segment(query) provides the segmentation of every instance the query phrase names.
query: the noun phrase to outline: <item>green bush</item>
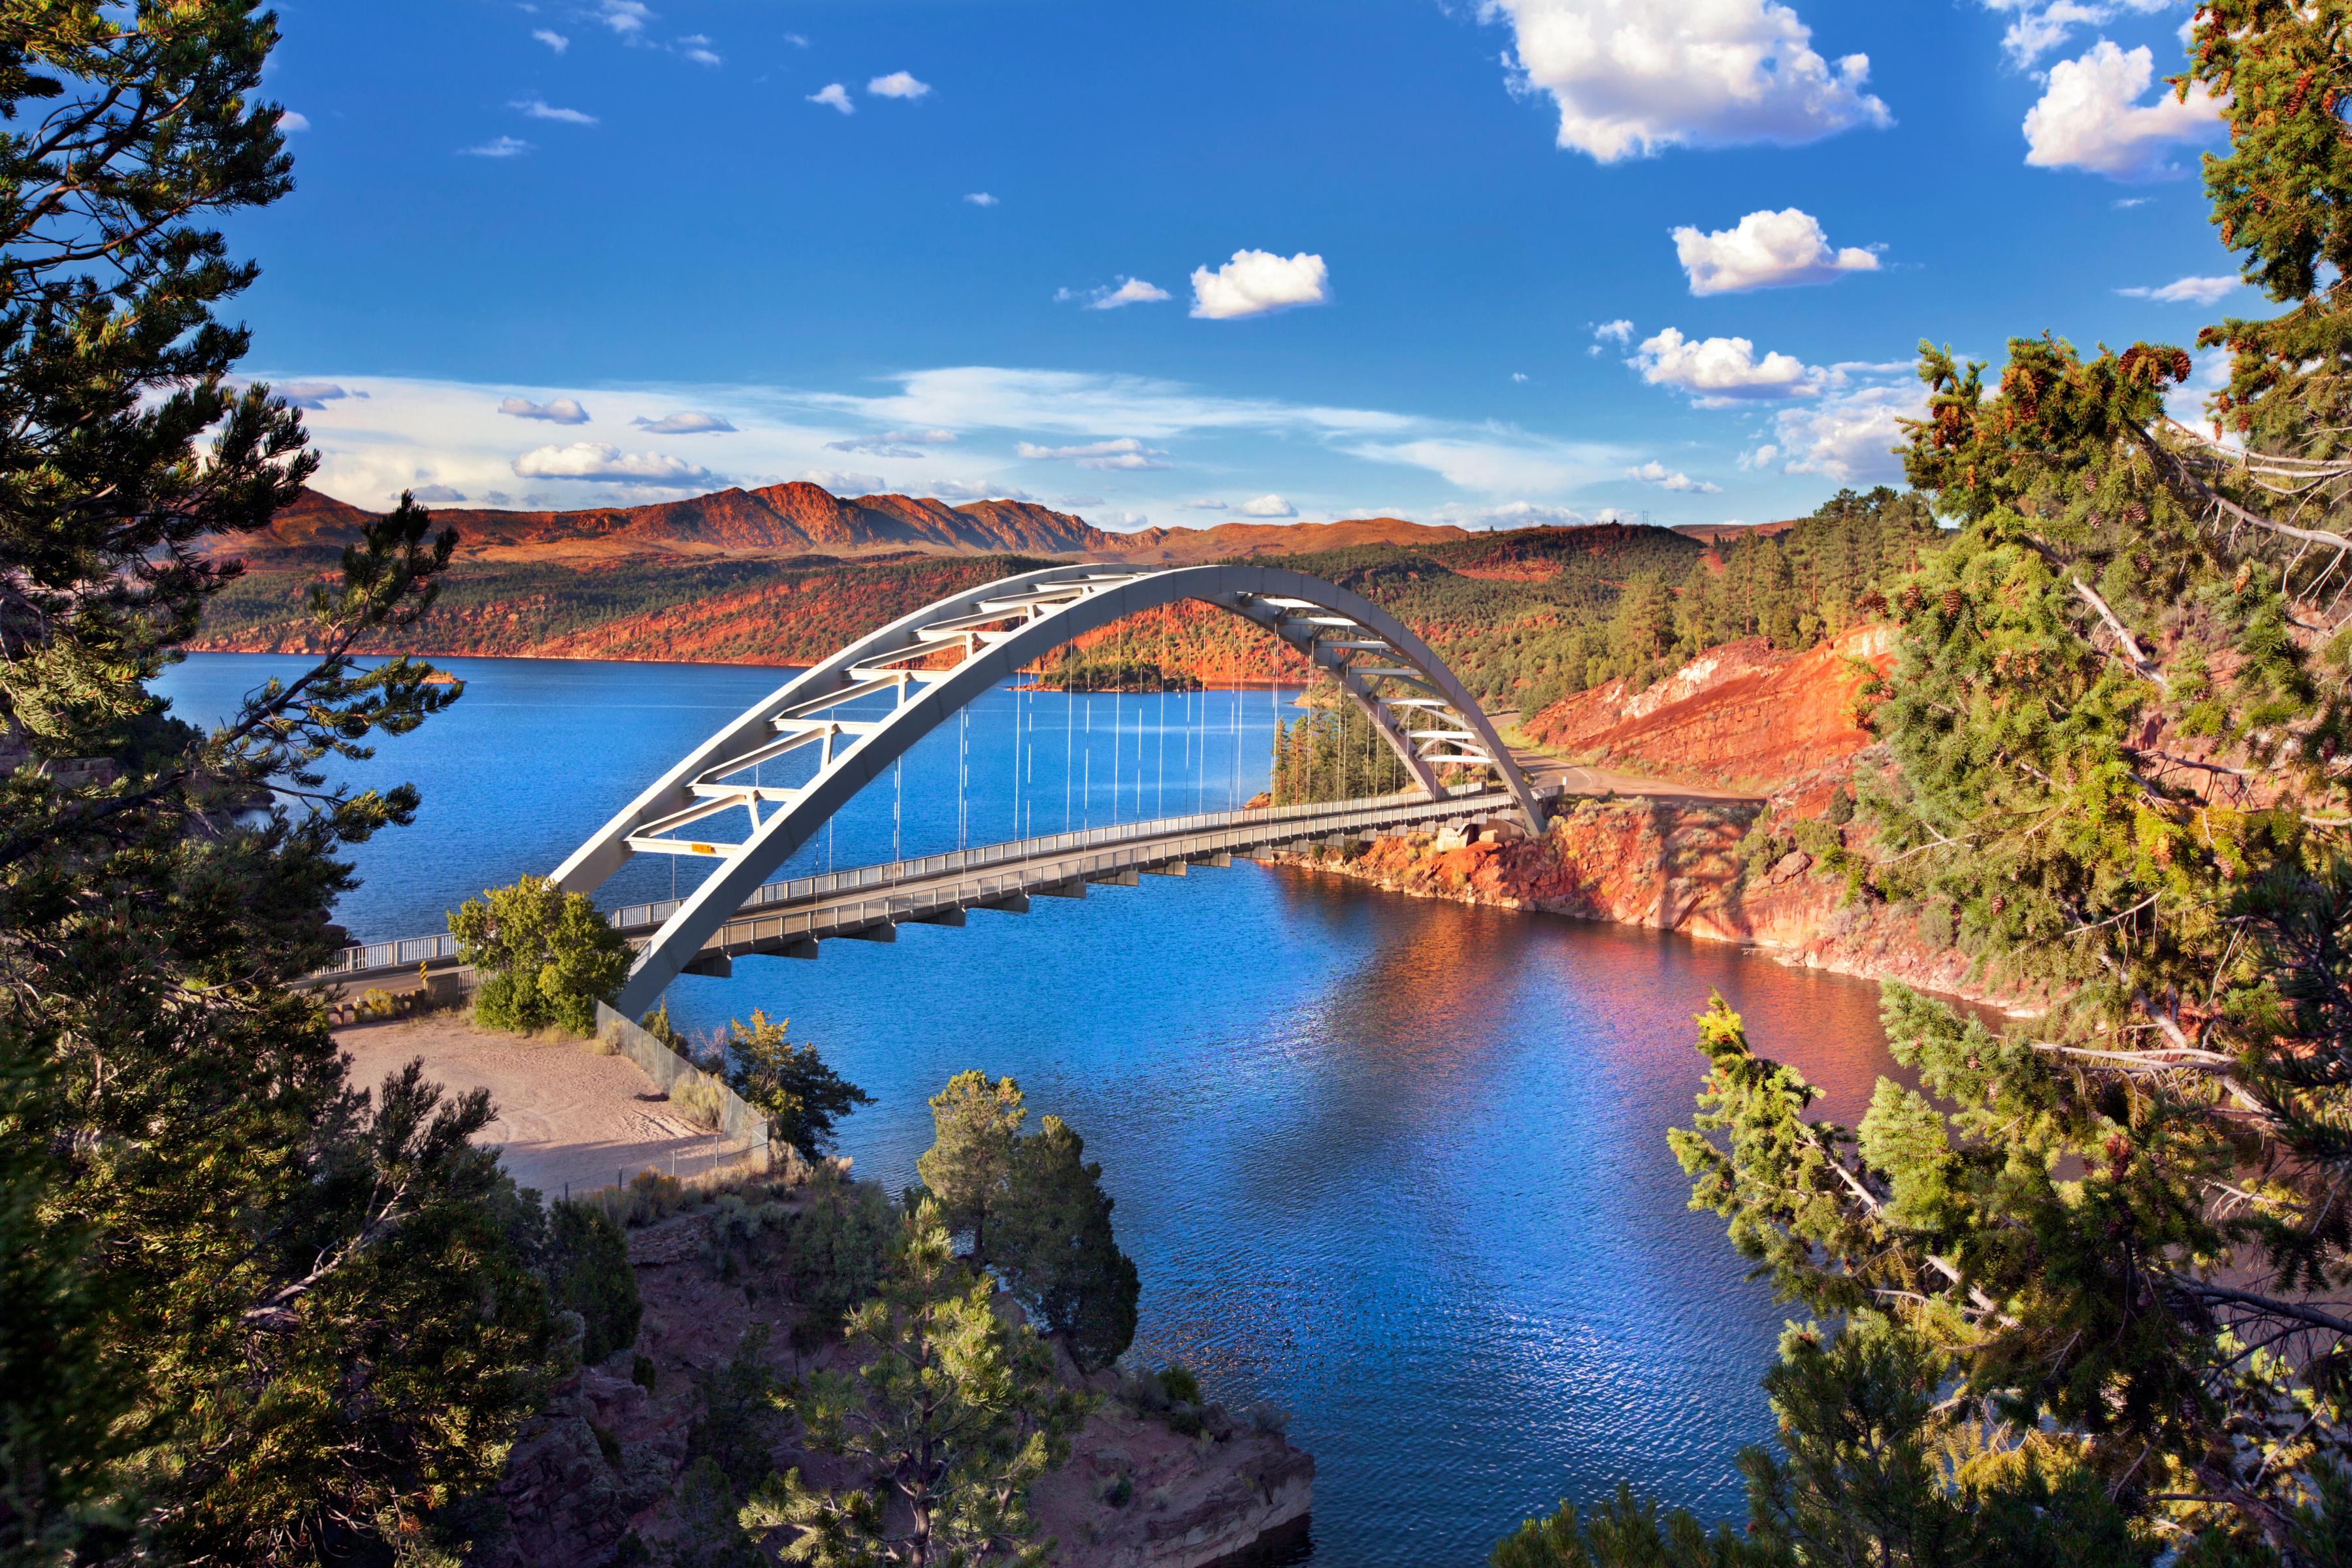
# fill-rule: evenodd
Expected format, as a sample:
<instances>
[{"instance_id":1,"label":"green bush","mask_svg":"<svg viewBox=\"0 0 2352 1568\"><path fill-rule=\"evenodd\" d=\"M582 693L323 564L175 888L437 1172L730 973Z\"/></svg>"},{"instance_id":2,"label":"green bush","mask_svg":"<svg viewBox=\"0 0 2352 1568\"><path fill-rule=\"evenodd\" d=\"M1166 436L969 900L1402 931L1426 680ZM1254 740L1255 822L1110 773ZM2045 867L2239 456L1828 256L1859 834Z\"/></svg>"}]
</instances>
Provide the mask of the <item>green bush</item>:
<instances>
[{"instance_id":1,"label":"green bush","mask_svg":"<svg viewBox=\"0 0 2352 1568\"><path fill-rule=\"evenodd\" d=\"M587 1326L582 1353L584 1362L598 1362L635 1342L643 1310L622 1227L600 1206L585 1202L560 1202L553 1207L549 1226L547 1268L550 1299L555 1310L578 1311Z\"/></svg>"},{"instance_id":2,"label":"green bush","mask_svg":"<svg viewBox=\"0 0 2352 1568\"><path fill-rule=\"evenodd\" d=\"M1163 1392L1171 1402L1198 1405L1201 1400L1201 1390L1195 1374L1180 1364L1172 1363L1161 1370L1157 1375Z\"/></svg>"},{"instance_id":3,"label":"green bush","mask_svg":"<svg viewBox=\"0 0 2352 1568\"><path fill-rule=\"evenodd\" d=\"M812 1186L809 1202L792 1224L786 1242L786 1261L796 1300L803 1310L803 1337L809 1341L831 1335L846 1313L877 1293L895 1227L887 1201L877 1187L824 1174Z\"/></svg>"},{"instance_id":4,"label":"green bush","mask_svg":"<svg viewBox=\"0 0 2352 1568\"><path fill-rule=\"evenodd\" d=\"M542 879L527 876L509 887L486 890L481 899L467 900L447 919L461 961L475 967L482 977L475 1005L477 1018L491 1027L526 1032L552 1023L581 1037L595 1034L594 1005L615 994L627 974L632 954L625 942L582 894L562 892Z\"/></svg>"}]
</instances>

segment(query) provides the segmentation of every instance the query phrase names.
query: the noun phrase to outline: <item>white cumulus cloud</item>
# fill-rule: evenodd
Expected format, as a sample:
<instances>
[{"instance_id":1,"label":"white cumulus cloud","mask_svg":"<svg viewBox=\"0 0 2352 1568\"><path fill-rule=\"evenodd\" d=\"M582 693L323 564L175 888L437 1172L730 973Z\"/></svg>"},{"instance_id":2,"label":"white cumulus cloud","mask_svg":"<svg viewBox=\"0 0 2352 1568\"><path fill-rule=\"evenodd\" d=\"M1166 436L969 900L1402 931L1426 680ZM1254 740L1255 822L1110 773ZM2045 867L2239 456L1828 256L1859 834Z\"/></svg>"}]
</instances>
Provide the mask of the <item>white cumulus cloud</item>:
<instances>
[{"instance_id":1,"label":"white cumulus cloud","mask_svg":"<svg viewBox=\"0 0 2352 1568\"><path fill-rule=\"evenodd\" d=\"M2053 168L2079 168L2127 183L2179 177L2188 171L2172 157L2179 144L2206 137L2220 128L2219 107L2202 83L2192 82L2185 102L2165 88L2152 103L2138 102L2154 79L2153 55L2146 46L2126 51L2103 37L2085 55L2051 67L2046 91L2023 120L2028 165Z\"/></svg>"},{"instance_id":2,"label":"white cumulus cloud","mask_svg":"<svg viewBox=\"0 0 2352 1568\"><path fill-rule=\"evenodd\" d=\"M511 101L509 106L533 119L581 125L593 125L598 123L596 117L577 110L550 105L543 98L534 97Z\"/></svg>"},{"instance_id":3,"label":"white cumulus cloud","mask_svg":"<svg viewBox=\"0 0 2352 1568\"><path fill-rule=\"evenodd\" d=\"M632 419L632 425L649 433L672 434L735 433L738 427L719 415L698 411L683 411L655 418L640 416Z\"/></svg>"},{"instance_id":4,"label":"white cumulus cloud","mask_svg":"<svg viewBox=\"0 0 2352 1568\"><path fill-rule=\"evenodd\" d=\"M1856 386L1832 394L1815 404L1780 412L1775 430L1785 473L1814 475L1843 484L1902 481L1902 462L1894 450L1905 443L1900 420L1924 416L1927 395L1922 385L1896 384ZM1754 454L1759 467L1767 460L1765 447Z\"/></svg>"},{"instance_id":5,"label":"white cumulus cloud","mask_svg":"<svg viewBox=\"0 0 2352 1568\"><path fill-rule=\"evenodd\" d=\"M1291 307L1326 303L1328 299L1328 273L1322 256L1303 252L1286 258L1263 250L1237 249L1230 261L1213 272L1202 266L1190 275L1195 300L1191 313L1195 318L1223 320L1253 316Z\"/></svg>"},{"instance_id":6,"label":"white cumulus cloud","mask_svg":"<svg viewBox=\"0 0 2352 1568\"><path fill-rule=\"evenodd\" d=\"M505 398L498 406L498 412L513 417L562 425L578 425L587 423L592 416L579 401L568 396L558 396L541 404L518 396Z\"/></svg>"},{"instance_id":7,"label":"white cumulus cloud","mask_svg":"<svg viewBox=\"0 0 2352 1568\"><path fill-rule=\"evenodd\" d=\"M968 204L983 208L994 207L1000 204L1000 199L992 194L984 191L967 194L962 199Z\"/></svg>"},{"instance_id":8,"label":"white cumulus cloud","mask_svg":"<svg viewBox=\"0 0 2352 1568\"><path fill-rule=\"evenodd\" d=\"M1699 296L1766 288L1825 283L1851 272L1876 270L1880 262L1872 251L1859 247L1832 248L1818 219L1791 206L1780 211L1761 210L1746 215L1734 228L1709 233L1690 226L1676 227L1671 233L1692 294Z\"/></svg>"},{"instance_id":9,"label":"white cumulus cloud","mask_svg":"<svg viewBox=\"0 0 2352 1568\"><path fill-rule=\"evenodd\" d=\"M1782 399L1816 395L1821 389L1824 373L1786 353L1771 351L1758 358L1752 340L1742 337L1713 337L1697 340L1685 339L1678 330L1670 327L1640 342L1631 362L1649 383L1683 392L1702 407L1729 406L1743 401Z\"/></svg>"},{"instance_id":10,"label":"white cumulus cloud","mask_svg":"<svg viewBox=\"0 0 2352 1568\"><path fill-rule=\"evenodd\" d=\"M1720 492L1720 487L1706 481L1692 479L1686 473L1669 469L1654 459L1624 470L1626 478L1656 484L1669 491L1712 494Z\"/></svg>"},{"instance_id":11,"label":"white cumulus cloud","mask_svg":"<svg viewBox=\"0 0 2352 1568\"><path fill-rule=\"evenodd\" d=\"M609 444L582 442L562 447L551 446L535 448L513 459L513 471L521 478L575 479L662 488L680 488L708 481L713 477L709 469L670 456L650 452L630 455Z\"/></svg>"},{"instance_id":12,"label":"white cumulus cloud","mask_svg":"<svg viewBox=\"0 0 2352 1568\"><path fill-rule=\"evenodd\" d=\"M845 115L856 113L855 105L843 84L836 82L828 84L818 91L806 97L808 101L831 107Z\"/></svg>"},{"instance_id":13,"label":"white cumulus cloud","mask_svg":"<svg viewBox=\"0 0 2352 1568\"><path fill-rule=\"evenodd\" d=\"M2101 3L2097 0L1982 0L1988 9L2011 16L2002 44L2013 65L2021 69L2030 68L2040 57L2065 44L2078 28L2102 26L2123 9L2147 15L2170 8L2177 0L2123 0L2120 5Z\"/></svg>"},{"instance_id":14,"label":"white cumulus cloud","mask_svg":"<svg viewBox=\"0 0 2352 1568\"><path fill-rule=\"evenodd\" d=\"M1811 31L1788 5L1769 0L1485 0L1483 17L1507 19L1516 34L1516 56L1507 58L1515 91L1549 93L1559 110L1559 144L1606 163L1678 146L1710 147L1760 142L1789 145L1811 142L1857 126L1892 123L1886 105L1865 90L1869 59L1856 53L1831 61L1812 48Z\"/></svg>"},{"instance_id":15,"label":"white cumulus cloud","mask_svg":"<svg viewBox=\"0 0 2352 1568\"><path fill-rule=\"evenodd\" d=\"M1187 510L1220 511L1229 510L1228 503L1221 500L1203 498L1190 500L1182 503Z\"/></svg>"},{"instance_id":16,"label":"white cumulus cloud","mask_svg":"<svg viewBox=\"0 0 2352 1568\"><path fill-rule=\"evenodd\" d=\"M299 112L289 110L281 110L277 121L278 129L289 133L306 132L311 129L311 121Z\"/></svg>"},{"instance_id":17,"label":"white cumulus cloud","mask_svg":"<svg viewBox=\"0 0 2352 1568\"><path fill-rule=\"evenodd\" d=\"M544 44L559 55L568 49L570 38L549 28L533 29L530 36L536 40Z\"/></svg>"},{"instance_id":18,"label":"white cumulus cloud","mask_svg":"<svg viewBox=\"0 0 2352 1568\"><path fill-rule=\"evenodd\" d=\"M1107 470L1140 470L1168 468L1164 451L1150 447L1136 438L1127 437L1078 445L1051 447L1023 441L1016 444L1016 454L1025 459L1070 461L1082 468Z\"/></svg>"},{"instance_id":19,"label":"white cumulus cloud","mask_svg":"<svg viewBox=\"0 0 2352 1568\"><path fill-rule=\"evenodd\" d=\"M1242 515L1264 519L1295 518L1297 514L1295 507L1280 494L1266 494L1242 503L1237 510Z\"/></svg>"},{"instance_id":20,"label":"white cumulus cloud","mask_svg":"<svg viewBox=\"0 0 2352 1568\"><path fill-rule=\"evenodd\" d=\"M2210 305L2241 286L2242 279L2233 276L2186 276L2161 286L2120 288L2116 291L2119 295L2164 302Z\"/></svg>"},{"instance_id":21,"label":"white cumulus cloud","mask_svg":"<svg viewBox=\"0 0 2352 1568\"><path fill-rule=\"evenodd\" d=\"M908 72L902 69L869 79L866 89L870 95L905 100L919 100L933 91L929 85L916 79Z\"/></svg>"},{"instance_id":22,"label":"white cumulus cloud","mask_svg":"<svg viewBox=\"0 0 2352 1568\"><path fill-rule=\"evenodd\" d=\"M597 17L614 32L625 38L633 38L643 32L652 15L650 9L639 0L601 0Z\"/></svg>"}]
</instances>

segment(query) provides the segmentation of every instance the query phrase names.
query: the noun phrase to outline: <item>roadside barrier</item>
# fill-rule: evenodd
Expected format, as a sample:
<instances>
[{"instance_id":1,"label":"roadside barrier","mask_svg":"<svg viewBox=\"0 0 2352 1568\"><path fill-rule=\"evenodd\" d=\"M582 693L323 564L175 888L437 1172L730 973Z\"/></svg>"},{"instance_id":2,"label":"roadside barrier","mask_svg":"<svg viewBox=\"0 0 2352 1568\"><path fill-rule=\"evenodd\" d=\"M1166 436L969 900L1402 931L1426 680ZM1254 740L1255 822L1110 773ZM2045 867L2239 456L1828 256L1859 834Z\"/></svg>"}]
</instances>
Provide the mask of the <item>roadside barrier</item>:
<instances>
[{"instance_id":1,"label":"roadside barrier","mask_svg":"<svg viewBox=\"0 0 2352 1568\"><path fill-rule=\"evenodd\" d=\"M770 1120L753 1109L719 1078L702 1070L639 1026L601 1002L595 1009L599 1040L639 1067L658 1089L677 1099L680 1088L698 1089L705 1094L714 1094L719 1107L719 1135L746 1144L746 1153L761 1172L769 1169Z\"/></svg>"}]
</instances>

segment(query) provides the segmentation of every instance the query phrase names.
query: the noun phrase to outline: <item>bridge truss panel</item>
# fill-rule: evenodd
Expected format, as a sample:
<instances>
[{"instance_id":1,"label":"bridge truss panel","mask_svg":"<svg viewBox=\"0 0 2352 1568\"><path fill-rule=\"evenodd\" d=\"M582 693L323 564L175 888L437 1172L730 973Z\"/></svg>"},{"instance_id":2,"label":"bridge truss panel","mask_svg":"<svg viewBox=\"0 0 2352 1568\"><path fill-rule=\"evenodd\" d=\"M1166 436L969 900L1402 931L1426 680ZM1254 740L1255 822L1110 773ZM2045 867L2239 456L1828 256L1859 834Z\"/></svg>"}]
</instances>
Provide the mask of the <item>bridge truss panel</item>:
<instances>
[{"instance_id":1,"label":"bridge truss panel","mask_svg":"<svg viewBox=\"0 0 2352 1568\"><path fill-rule=\"evenodd\" d=\"M1429 647L1380 606L1339 585L1286 569L1236 564L1139 569L1075 563L1009 577L936 602L856 641L762 699L672 767L562 863L551 879L566 891L591 892L636 853L682 854L718 859L718 868L677 907L643 948L614 1005L625 1016L637 1016L813 833L926 735L976 699L1058 647L1127 617L1188 600L1211 605L1261 626L1330 676L1395 753L1427 798L1446 798L1437 768L1465 764L1493 770L1533 832L1542 830L1544 811L1481 708ZM745 784L729 775L808 745L822 749L815 776L799 787ZM737 810L748 816L752 831L741 840L672 836ZM882 719L835 717L834 710L889 691L898 700Z\"/></svg>"}]
</instances>

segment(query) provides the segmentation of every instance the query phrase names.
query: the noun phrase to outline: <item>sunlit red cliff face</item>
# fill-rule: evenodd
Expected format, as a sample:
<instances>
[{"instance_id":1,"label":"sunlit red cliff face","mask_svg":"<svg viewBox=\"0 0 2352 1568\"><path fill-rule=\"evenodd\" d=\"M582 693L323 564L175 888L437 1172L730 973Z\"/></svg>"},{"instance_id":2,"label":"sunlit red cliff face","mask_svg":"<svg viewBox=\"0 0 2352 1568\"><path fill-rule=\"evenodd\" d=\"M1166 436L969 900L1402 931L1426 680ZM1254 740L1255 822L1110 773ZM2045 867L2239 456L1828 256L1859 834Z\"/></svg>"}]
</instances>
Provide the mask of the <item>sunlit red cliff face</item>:
<instances>
[{"instance_id":1,"label":"sunlit red cliff face","mask_svg":"<svg viewBox=\"0 0 2352 1568\"><path fill-rule=\"evenodd\" d=\"M1351 857L1321 852L1292 862L1408 894L1633 924L1752 946L1790 963L1906 984L2002 1006L2032 1008L2038 995L1990 983L1953 943L1950 922L1936 907L1888 904L1823 869L1822 851L1868 846L1867 817L1832 823L1831 806L1862 775L1888 766L1885 752L1866 726L1866 681L1893 665L1894 628L1864 626L1802 654L1775 653L1756 640L1712 650L1639 694L1616 682L1569 698L1526 722L1527 735L1562 756L1670 783L1752 792L1749 799L1696 803L1633 798L1563 802L1540 837L1530 837L1511 820L1472 825L1471 831L1379 839Z\"/></svg>"},{"instance_id":2,"label":"sunlit red cliff face","mask_svg":"<svg viewBox=\"0 0 2352 1568\"><path fill-rule=\"evenodd\" d=\"M1721 787L1770 793L1822 770L1839 772L1873 740L1860 721L1861 689L1870 676L1890 668L1895 646L1893 627L1865 625L1803 653L1775 652L1760 638L1749 638L1704 652L1677 672L1636 693L1621 679L1570 697L1538 714L1525 725L1528 737L1550 751L1616 769Z\"/></svg>"}]
</instances>

